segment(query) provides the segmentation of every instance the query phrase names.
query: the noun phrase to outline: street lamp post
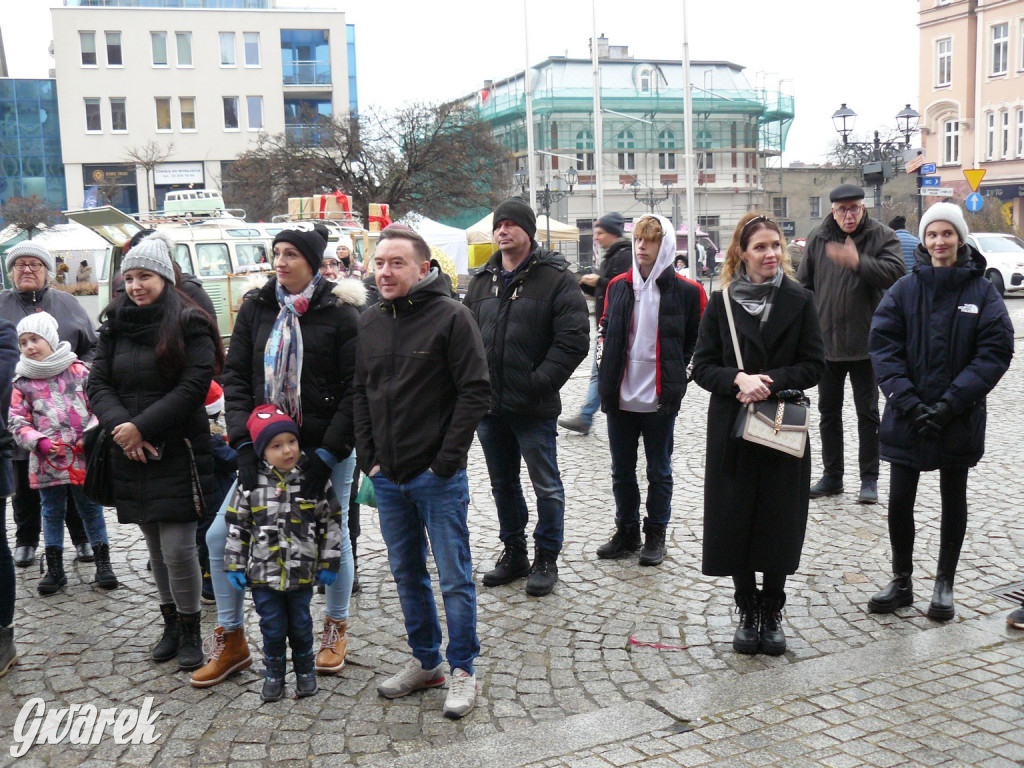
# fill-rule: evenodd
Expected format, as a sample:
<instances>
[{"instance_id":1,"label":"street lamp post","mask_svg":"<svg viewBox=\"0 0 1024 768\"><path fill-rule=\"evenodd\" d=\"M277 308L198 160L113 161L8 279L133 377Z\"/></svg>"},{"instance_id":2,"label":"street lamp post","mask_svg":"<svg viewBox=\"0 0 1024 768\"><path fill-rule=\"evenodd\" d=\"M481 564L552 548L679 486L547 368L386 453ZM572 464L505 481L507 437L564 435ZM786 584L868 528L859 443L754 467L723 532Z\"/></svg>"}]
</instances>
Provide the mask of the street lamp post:
<instances>
[{"instance_id":1,"label":"street lamp post","mask_svg":"<svg viewBox=\"0 0 1024 768\"><path fill-rule=\"evenodd\" d=\"M903 141L895 140L882 141L876 129L872 142L857 142L849 141L857 114L844 103L832 116L835 130L840 134L844 148L850 149L862 164L862 173L865 183L873 185L876 218L882 219L881 189L884 182L892 178L898 170L900 157L897 151L901 149L909 149L911 136L917 129L919 114L908 105L896 115L898 130L903 136ZM918 176L918 199L919 217L921 204L920 191L921 180Z\"/></svg>"},{"instance_id":2,"label":"street lamp post","mask_svg":"<svg viewBox=\"0 0 1024 768\"><path fill-rule=\"evenodd\" d=\"M546 244L550 250L551 244L550 219L550 210L553 205L568 196L573 194L573 187L578 183L578 174L575 168L570 167L563 176L556 174L555 181L564 181L568 186L568 190L562 189L551 189L549 180L545 181L544 189L537 192L537 204L544 213L547 225ZM514 179L521 192L520 197L526 200L526 194L529 184L529 173L521 167L514 175Z\"/></svg>"},{"instance_id":3,"label":"street lamp post","mask_svg":"<svg viewBox=\"0 0 1024 768\"><path fill-rule=\"evenodd\" d=\"M635 200L642 203L648 207L650 213L654 213L655 205L668 199L670 195L670 182L664 182L665 192L663 196L656 196L654 192L653 188L648 188L648 192L645 196L640 194L641 186L638 180L634 179L634 181L630 184Z\"/></svg>"}]
</instances>

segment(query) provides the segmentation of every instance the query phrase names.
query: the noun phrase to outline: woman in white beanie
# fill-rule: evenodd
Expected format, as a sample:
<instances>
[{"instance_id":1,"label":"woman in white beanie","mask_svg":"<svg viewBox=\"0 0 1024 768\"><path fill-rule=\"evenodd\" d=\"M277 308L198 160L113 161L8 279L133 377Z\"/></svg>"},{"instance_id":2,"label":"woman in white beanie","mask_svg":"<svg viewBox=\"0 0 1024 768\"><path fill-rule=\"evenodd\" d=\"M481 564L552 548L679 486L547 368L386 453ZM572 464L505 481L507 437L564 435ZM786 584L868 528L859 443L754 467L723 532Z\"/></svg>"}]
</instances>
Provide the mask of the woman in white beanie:
<instances>
[{"instance_id":1,"label":"woman in white beanie","mask_svg":"<svg viewBox=\"0 0 1024 768\"><path fill-rule=\"evenodd\" d=\"M892 555L893 580L867 603L870 613L891 613L914 602L911 579L915 529L913 511L920 472L940 470L941 517L940 542L934 591L927 615L942 622L954 617L953 583L967 524L967 472L983 457L986 422L985 398L1009 367L1013 352L1013 330L1002 298L984 275L986 262L982 255L965 241L969 231L959 206L949 202L932 205L922 218L915 263L911 273L897 281L885 295L874 314L869 339L869 351L886 404L879 432L882 459L891 463L888 523Z\"/></svg>"}]
</instances>

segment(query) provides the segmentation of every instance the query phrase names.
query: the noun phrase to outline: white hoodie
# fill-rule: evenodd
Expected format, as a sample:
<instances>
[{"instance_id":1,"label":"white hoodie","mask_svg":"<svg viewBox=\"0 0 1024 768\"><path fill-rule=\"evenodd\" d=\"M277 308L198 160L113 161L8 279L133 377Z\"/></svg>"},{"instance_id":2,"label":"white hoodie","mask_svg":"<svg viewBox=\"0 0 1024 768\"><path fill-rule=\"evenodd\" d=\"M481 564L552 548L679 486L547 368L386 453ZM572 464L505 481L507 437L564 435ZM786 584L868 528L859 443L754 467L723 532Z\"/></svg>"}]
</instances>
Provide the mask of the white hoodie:
<instances>
[{"instance_id":1,"label":"white hoodie","mask_svg":"<svg viewBox=\"0 0 1024 768\"><path fill-rule=\"evenodd\" d=\"M657 372L658 325L660 302L660 290L655 281L666 269L671 267L675 258L676 242L675 231L671 223L664 217L646 214L634 224L634 229L645 218L656 218L665 233L654 265L646 282L641 276L637 260L634 238L633 247L632 285L634 296L634 304L627 348L627 361L621 385L619 406L622 410L634 412L655 412L658 407Z\"/></svg>"}]
</instances>

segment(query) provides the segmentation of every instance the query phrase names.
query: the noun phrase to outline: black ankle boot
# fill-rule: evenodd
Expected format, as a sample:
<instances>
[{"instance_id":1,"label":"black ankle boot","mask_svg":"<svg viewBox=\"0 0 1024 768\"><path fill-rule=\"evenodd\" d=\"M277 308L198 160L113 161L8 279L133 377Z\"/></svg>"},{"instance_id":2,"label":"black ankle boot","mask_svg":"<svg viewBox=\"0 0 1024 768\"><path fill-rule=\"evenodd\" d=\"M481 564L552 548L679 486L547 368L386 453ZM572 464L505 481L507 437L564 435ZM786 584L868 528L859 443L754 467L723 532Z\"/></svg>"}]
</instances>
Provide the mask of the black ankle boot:
<instances>
[{"instance_id":1,"label":"black ankle boot","mask_svg":"<svg viewBox=\"0 0 1024 768\"><path fill-rule=\"evenodd\" d=\"M42 595L50 595L59 591L67 582L63 562L63 547L47 546L44 551L45 565L45 574L40 580L37 586L38 593ZM41 560L40 569L43 573L43 560Z\"/></svg>"},{"instance_id":2,"label":"black ankle boot","mask_svg":"<svg viewBox=\"0 0 1024 768\"><path fill-rule=\"evenodd\" d=\"M758 652L760 639L759 634L760 593L756 591L745 593L736 592L734 596L739 616L739 623L733 639L733 649L738 653L749 655L753 655Z\"/></svg>"},{"instance_id":3,"label":"black ankle boot","mask_svg":"<svg viewBox=\"0 0 1024 768\"><path fill-rule=\"evenodd\" d=\"M910 572L895 573L893 578L885 588L870 598L868 602L868 610L872 613L887 614L892 613L899 608L912 605L914 601L911 576Z\"/></svg>"},{"instance_id":4,"label":"black ankle boot","mask_svg":"<svg viewBox=\"0 0 1024 768\"><path fill-rule=\"evenodd\" d=\"M160 604L160 609L164 623L163 634L151 652L151 658L157 662L165 662L175 658L178 652L180 641L180 628L175 603Z\"/></svg>"},{"instance_id":5,"label":"black ankle boot","mask_svg":"<svg viewBox=\"0 0 1024 768\"><path fill-rule=\"evenodd\" d=\"M261 697L264 702L280 701L284 694L285 658L283 655L278 657L264 657L264 674L265 680L262 689Z\"/></svg>"},{"instance_id":6,"label":"black ankle boot","mask_svg":"<svg viewBox=\"0 0 1024 768\"><path fill-rule=\"evenodd\" d=\"M201 638L201 611L189 614L179 613L178 616L181 629L181 638L177 655L178 671L190 671L195 670L203 666L204 660Z\"/></svg>"},{"instance_id":7,"label":"black ankle boot","mask_svg":"<svg viewBox=\"0 0 1024 768\"><path fill-rule=\"evenodd\" d=\"M959 549L948 546L940 546L933 597L926 613L930 618L941 621L948 621L954 617L953 585L959 557Z\"/></svg>"},{"instance_id":8,"label":"black ankle boot","mask_svg":"<svg viewBox=\"0 0 1024 768\"><path fill-rule=\"evenodd\" d=\"M530 573L530 566L525 537L513 537L506 541L503 553L497 561L494 569L485 573L482 580L485 586L495 586L507 584L517 579L525 577Z\"/></svg>"},{"instance_id":9,"label":"black ankle boot","mask_svg":"<svg viewBox=\"0 0 1024 768\"><path fill-rule=\"evenodd\" d=\"M296 677L296 695L300 698L312 696L318 693L318 686L314 667L315 653L311 651L305 654L293 655L292 661Z\"/></svg>"},{"instance_id":10,"label":"black ankle boot","mask_svg":"<svg viewBox=\"0 0 1024 768\"><path fill-rule=\"evenodd\" d=\"M602 559L619 559L639 550L641 546L641 536L639 524L626 525L617 523L615 532L610 540L596 550L597 556Z\"/></svg>"},{"instance_id":11,"label":"black ankle boot","mask_svg":"<svg viewBox=\"0 0 1024 768\"><path fill-rule=\"evenodd\" d=\"M782 610L786 601L785 592L771 593L764 592L762 596L760 628L760 652L767 655L776 656L784 653L787 646L786 639L782 625Z\"/></svg>"},{"instance_id":12,"label":"black ankle boot","mask_svg":"<svg viewBox=\"0 0 1024 768\"><path fill-rule=\"evenodd\" d=\"M96 571L95 582L99 587L109 590L117 588L119 584L111 566L109 547L108 543L95 544L94 551L95 563Z\"/></svg>"},{"instance_id":13,"label":"black ankle boot","mask_svg":"<svg viewBox=\"0 0 1024 768\"><path fill-rule=\"evenodd\" d=\"M665 550L666 526L654 523L645 518L643 526L644 532L644 541L639 558L639 565L646 566L654 566L662 563L665 556Z\"/></svg>"}]
</instances>

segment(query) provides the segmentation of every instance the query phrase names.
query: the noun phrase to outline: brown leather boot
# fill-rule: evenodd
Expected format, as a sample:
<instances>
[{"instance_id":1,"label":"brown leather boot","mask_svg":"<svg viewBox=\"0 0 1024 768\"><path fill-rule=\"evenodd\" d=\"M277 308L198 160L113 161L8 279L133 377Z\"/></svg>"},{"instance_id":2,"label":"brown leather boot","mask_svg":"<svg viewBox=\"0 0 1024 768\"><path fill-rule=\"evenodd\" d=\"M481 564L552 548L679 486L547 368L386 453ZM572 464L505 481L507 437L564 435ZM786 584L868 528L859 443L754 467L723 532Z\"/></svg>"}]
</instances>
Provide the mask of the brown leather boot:
<instances>
[{"instance_id":1,"label":"brown leather boot","mask_svg":"<svg viewBox=\"0 0 1024 768\"><path fill-rule=\"evenodd\" d=\"M315 671L320 674L337 674L344 668L347 643L347 620L336 620L325 616L322 644L321 648L316 657L315 666Z\"/></svg>"},{"instance_id":2,"label":"brown leather boot","mask_svg":"<svg viewBox=\"0 0 1024 768\"><path fill-rule=\"evenodd\" d=\"M211 638L212 646L208 662L192 674L190 682L193 687L202 688L215 686L234 673L245 669L251 666L252 660L243 628L228 631L218 626Z\"/></svg>"}]
</instances>

